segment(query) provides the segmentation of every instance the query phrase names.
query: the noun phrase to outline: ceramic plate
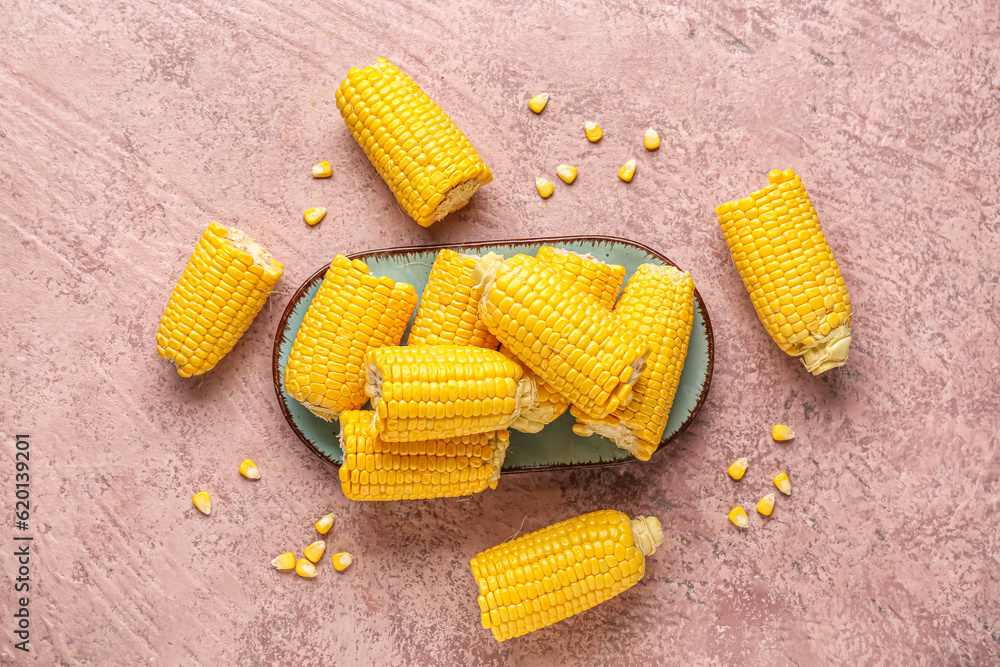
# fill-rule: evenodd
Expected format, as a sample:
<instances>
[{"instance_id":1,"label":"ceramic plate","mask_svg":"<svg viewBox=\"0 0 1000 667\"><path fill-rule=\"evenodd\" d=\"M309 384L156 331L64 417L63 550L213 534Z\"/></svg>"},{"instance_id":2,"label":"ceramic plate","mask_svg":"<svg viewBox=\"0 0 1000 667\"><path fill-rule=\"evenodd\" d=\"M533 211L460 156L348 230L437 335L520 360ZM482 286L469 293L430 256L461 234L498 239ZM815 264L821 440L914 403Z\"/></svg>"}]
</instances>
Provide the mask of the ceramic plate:
<instances>
[{"instance_id":1,"label":"ceramic plate","mask_svg":"<svg viewBox=\"0 0 1000 667\"><path fill-rule=\"evenodd\" d=\"M589 253L601 261L625 266L629 276L642 263L676 265L658 252L635 242L609 237L591 236L572 238L555 238L385 249L347 255L365 261L374 275L382 275L413 285L418 294L422 293L438 250L446 248L482 255L491 250L505 256L522 253L534 256L541 245L552 245L581 253ZM510 430L510 445L503 467L504 472L511 472L616 465L636 459L601 436L579 437L571 430L575 421L568 412L535 435ZM272 370L275 389L283 414L298 438L323 459L339 467L344 458L339 443L339 423L322 421L285 392L282 379L290 349L307 310L329 265L319 268L293 295L280 320L274 344ZM696 291L692 334L678 390L658 452L662 450L693 421L708 394L713 366L713 342L710 321L704 302Z\"/></svg>"}]
</instances>

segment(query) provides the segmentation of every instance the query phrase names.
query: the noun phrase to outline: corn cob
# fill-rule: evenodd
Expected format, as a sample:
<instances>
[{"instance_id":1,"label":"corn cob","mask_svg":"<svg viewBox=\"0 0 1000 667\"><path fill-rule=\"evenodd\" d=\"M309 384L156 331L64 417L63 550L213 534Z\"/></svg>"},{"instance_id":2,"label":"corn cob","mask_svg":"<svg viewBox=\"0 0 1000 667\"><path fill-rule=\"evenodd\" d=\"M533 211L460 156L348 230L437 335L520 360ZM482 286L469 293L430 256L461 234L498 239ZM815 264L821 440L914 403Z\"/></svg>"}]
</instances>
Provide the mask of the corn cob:
<instances>
[{"instance_id":1,"label":"corn cob","mask_svg":"<svg viewBox=\"0 0 1000 667\"><path fill-rule=\"evenodd\" d=\"M774 170L769 173L769 185L741 200L726 202L715 209L735 265L752 300L759 318L771 337L787 355L800 356L808 371L816 375L844 364L847 359L851 340L852 306L841 273L822 232L810 199L799 177L791 169L783 171Z\"/></svg>"},{"instance_id":2,"label":"corn cob","mask_svg":"<svg viewBox=\"0 0 1000 667\"><path fill-rule=\"evenodd\" d=\"M433 265L406 343L407 345L442 344L465 345L494 349L498 347L498 341L477 318L478 304L482 294L481 289L474 286L471 281L472 272L479 256L462 254L444 248L438 254Z\"/></svg>"},{"instance_id":3,"label":"corn cob","mask_svg":"<svg viewBox=\"0 0 1000 667\"><path fill-rule=\"evenodd\" d=\"M589 254L584 255L558 248L542 246L536 255L537 259L557 266L579 286L599 300L606 309L612 310L624 280L626 271L623 266L607 264L598 260ZM532 433L537 432L563 414L571 405L557 392L551 389L536 375L529 369L525 367L525 373L534 379L538 388L538 401L536 406L524 412L520 421L524 428L513 427ZM513 357L503 346L500 351ZM514 256L510 260L517 261Z\"/></svg>"},{"instance_id":4,"label":"corn cob","mask_svg":"<svg viewBox=\"0 0 1000 667\"><path fill-rule=\"evenodd\" d=\"M484 284L484 295L480 302L479 317L509 351L553 390L594 419L602 419L631 397L632 386L642 371L649 348L642 338L618 324L598 300L580 288L557 267L522 255L505 262L500 256L489 252L476 266L472 282Z\"/></svg>"},{"instance_id":5,"label":"corn cob","mask_svg":"<svg viewBox=\"0 0 1000 667\"><path fill-rule=\"evenodd\" d=\"M283 273L283 265L271 256L266 249L240 230L226 227L213 220L203 233L169 299L156 333L157 353L174 363L179 375L186 377L202 374L212 369L237 343L260 310Z\"/></svg>"},{"instance_id":6,"label":"corn cob","mask_svg":"<svg viewBox=\"0 0 1000 667\"><path fill-rule=\"evenodd\" d=\"M644 338L649 345L650 352L645 369L633 387L632 400L612 413L612 420L592 420L576 409L571 410L582 426L574 432L583 435L589 429L612 440L641 460L648 460L658 447L667 423L686 357L693 321L694 283L689 274L672 267L643 264L629 280L621 297L613 312L620 324Z\"/></svg>"},{"instance_id":7,"label":"corn cob","mask_svg":"<svg viewBox=\"0 0 1000 667\"><path fill-rule=\"evenodd\" d=\"M372 276L365 262L336 255L307 311L289 354L284 379L286 391L316 415L328 421L335 418L344 410L358 409L366 403L364 357L369 349L389 345L398 345L417 303L417 296L413 287L405 283L396 283L389 278Z\"/></svg>"},{"instance_id":8,"label":"corn cob","mask_svg":"<svg viewBox=\"0 0 1000 667\"><path fill-rule=\"evenodd\" d=\"M378 58L372 66L351 69L335 94L337 107L353 135L405 211L420 225L426 227L465 205L479 187L493 181L491 172L466 137L442 109L408 76L385 58Z\"/></svg>"},{"instance_id":9,"label":"corn cob","mask_svg":"<svg viewBox=\"0 0 1000 667\"><path fill-rule=\"evenodd\" d=\"M645 571L645 557L653 554L663 541L661 525L655 517L639 517L630 521L625 514L612 510L602 510L578 516L504 543L480 553L469 562L480 591L478 599L483 627L490 630L499 642L537 630L592 607L628 589L641 579Z\"/></svg>"},{"instance_id":10,"label":"corn cob","mask_svg":"<svg viewBox=\"0 0 1000 667\"><path fill-rule=\"evenodd\" d=\"M537 392L534 382L524 377L521 366L497 351L467 346L441 345L413 347L386 347L370 350L365 359L367 378L366 392L375 407L377 432L382 440L390 442L439 439L505 429L516 422L521 412L535 404Z\"/></svg>"},{"instance_id":11,"label":"corn cob","mask_svg":"<svg viewBox=\"0 0 1000 667\"><path fill-rule=\"evenodd\" d=\"M345 411L340 415L341 431L340 440L345 459L339 473L344 496L354 500L391 500L453 497L470 495L496 486L509 442L508 432L504 430L433 440L405 442L384 442L372 424L373 413L369 411Z\"/></svg>"}]
</instances>

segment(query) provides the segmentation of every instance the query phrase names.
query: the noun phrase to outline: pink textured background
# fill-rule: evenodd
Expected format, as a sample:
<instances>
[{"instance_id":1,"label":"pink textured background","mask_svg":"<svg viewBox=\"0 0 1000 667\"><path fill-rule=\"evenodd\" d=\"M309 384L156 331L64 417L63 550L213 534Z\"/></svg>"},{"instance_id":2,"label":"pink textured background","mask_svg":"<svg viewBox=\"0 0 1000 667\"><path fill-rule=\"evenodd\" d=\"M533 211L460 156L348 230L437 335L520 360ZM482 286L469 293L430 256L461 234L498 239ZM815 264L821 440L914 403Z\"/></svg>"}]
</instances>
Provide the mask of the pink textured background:
<instances>
[{"instance_id":1,"label":"pink textured background","mask_svg":"<svg viewBox=\"0 0 1000 667\"><path fill-rule=\"evenodd\" d=\"M64 3L56 0L15 0L0 4L0 214L2 289L0 435L0 663L37 665L508 664L997 664L1000 659L1000 586L998 582L1000 251L1000 5L990 0L873 3L862 0L762 3L702 0L658 5L626 1L493 3L222 1ZM717 357L711 394L695 426L652 465L508 477L497 489L467 500L364 505L344 500L334 474L294 438L277 408L269 374L274 327L292 289L334 254L386 246L576 233L618 234L656 247L692 272L713 316ZM714 205L762 186L774 167L795 167L809 188L856 305L855 342L847 367L813 379L765 337L732 266L713 213ZM618 599L547 630L500 645L481 627L468 558L514 533L604 506L660 516L667 535L641 583ZM425 231L405 218L338 118L331 92L350 68L381 54L400 64L456 119L497 175L466 209ZM279 291L228 359L202 379L182 380L154 351L156 321L201 229L212 219L244 228L287 265ZM13 433L32 433L34 543L31 654L13 651ZM352 550L357 564L340 576L325 562L315 581L274 572L268 561L313 540L312 521L329 510L338 515L329 550ZM725 518L732 504L755 502L780 468L792 475L794 495L741 534ZM564 161L580 167L579 181L543 202L533 183ZM790 446L772 443L766 431L776 420L790 423L801 436ZM749 455L751 469L739 485L724 475L730 459ZM204 488L214 496L212 517L197 514L189 496ZM641 149L642 131L651 124L660 131L664 146L654 154ZM247 455L258 462L264 478L248 483L235 469ZM582 139L583 120L598 120L606 136L597 146ZM330 211L318 228L305 226L300 212L320 204ZM553 97L541 117L527 111L526 100L546 89ZM333 179L312 181L308 168L324 157L333 163ZM640 165L630 186L617 181L616 170L630 156Z\"/></svg>"}]
</instances>

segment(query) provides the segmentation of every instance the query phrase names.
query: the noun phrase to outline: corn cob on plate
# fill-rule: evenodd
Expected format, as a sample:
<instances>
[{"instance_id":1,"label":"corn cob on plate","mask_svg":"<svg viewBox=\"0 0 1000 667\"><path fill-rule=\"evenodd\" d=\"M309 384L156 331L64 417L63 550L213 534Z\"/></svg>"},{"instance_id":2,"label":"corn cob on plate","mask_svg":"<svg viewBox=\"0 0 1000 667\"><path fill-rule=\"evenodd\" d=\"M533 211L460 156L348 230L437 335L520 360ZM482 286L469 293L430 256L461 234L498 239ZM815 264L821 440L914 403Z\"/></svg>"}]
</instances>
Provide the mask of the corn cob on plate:
<instances>
[{"instance_id":1,"label":"corn cob on plate","mask_svg":"<svg viewBox=\"0 0 1000 667\"><path fill-rule=\"evenodd\" d=\"M589 254L603 262L624 266L629 278L641 264L674 265L671 261L655 250L634 242L608 237L591 236L579 238L556 238L388 249L354 254L349 259L361 259L368 265L372 274L412 285L418 293L423 293L439 250L447 248L459 253L483 256L491 251L509 258L519 253L533 256L545 245L583 254ZM581 437L573 432L574 417L568 411L538 434L509 430L510 442L502 467L503 473L573 467L614 465L634 460L633 456L603 437ZM323 421L286 393L283 380L291 347L311 301L317 292L327 267L322 267L299 287L291 299L279 323L273 350L272 371L280 407L297 437L320 457L338 467L344 462L338 424ZM694 297L694 315L687 355L667 424L657 450L662 449L693 421L707 395L712 375L713 353L711 325L704 302L696 291Z\"/></svg>"}]
</instances>

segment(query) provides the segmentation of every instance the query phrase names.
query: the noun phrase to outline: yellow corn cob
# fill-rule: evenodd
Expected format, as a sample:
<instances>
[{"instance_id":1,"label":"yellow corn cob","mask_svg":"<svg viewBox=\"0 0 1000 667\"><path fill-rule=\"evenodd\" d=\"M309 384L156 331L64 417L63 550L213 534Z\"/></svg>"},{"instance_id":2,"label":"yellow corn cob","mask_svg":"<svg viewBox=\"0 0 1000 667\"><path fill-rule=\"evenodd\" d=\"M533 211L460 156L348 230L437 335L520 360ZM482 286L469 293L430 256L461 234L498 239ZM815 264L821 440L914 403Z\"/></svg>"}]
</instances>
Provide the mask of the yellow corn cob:
<instances>
[{"instance_id":1,"label":"yellow corn cob","mask_svg":"<svg viewBox=\"0 0 1000 667\"><path fill-rule=\"evenodd\" d=\"M186 267L172 293L158 327L156 337L158 355L174 362L179 376L188 377L208 372L233 348L258 313L283 273L283 265L271 256L266 249L241 231L213 221L202 234Z\"/></svg>"},{"instance_id":2,"label":"yellow corn cob","mask_svg":"<svg viewBox=\"0 0 1000 667\"><path fill-rule=\"evenodd\" d=\"M440 107L408 76L385 58L378 58L373 65L363 69L352 68L336 92L336 104L354 137L407 213L420 225L426 227L465 205L479 187L493 181L491 172L463 133Z\"/></svg>"},{"instance_id":3,"label":"yellow corn cob","mask_svg":"<svg viewBox=\"0 0 1000 667\"><path fill-rule=\"evenodd\" d=\"M499 642L543 628L599 604L636 584L645 573L645 557L653 554L663 541L661 525L655 517L639 517L630 521L625 514L612 510L602 510L572 518L504 543L480 553L469 562L480 591L479 602L483 627L491 630Z\"/></svg>"},{"instance_id":4,"label":"yellow corn cob","mask_svg":"<svg viewBox=\"0 0 1000 667\"><path fill-rule=\"evenodd\" d=\"M493 253L488 253L477 265L473 278L474 284L484 280L484 295L480 303L479 317L504 346L553 390L594 419L601 419L630 399L631 387L642 371L649 350L645 340L619 324L597 299L578 287L559 267L522 255L507 262Z\"/></svg>"},{"instance_id":5,"label":"yellow corn cob","mask_svg":"<svg viewBox=\"0 0 1000 667\"><path fill-rule=\"evenodd\" d=\"M375 423L380 438L388 442L438 439L505 429L517 420L521 412L535 403L537 391L533 382L524 376L520 365L497 351L467 346L442 345L411 347L386 347L370 350L365 359L367 375L366 394L371 397L377 416Z\"/></svg>"},{"instance_id":6,"label":"yellow corn cob","mask_svg":"<svg viewBox=\"0 0 1000 667\"><path fill-rule=\"evenodd\" d=\"M442 344L465 345L494 349L498 347L498 341L476 317L482 290L471 283L472 270L480 257L460 253L444 248L439 253L432 267L407 339L406 345Z\"/></svg>"},{"instance_id":7,"label":"yellow corn cob","mask_svg":"<svg viewBox=\"0 0 1000 667\"><path fill-rule=\"evenodd\" d=\"M642 264L629 280L613 312L618 322L629 330L645 339L650 351L644 371L633 387L632 400L612 413L612 420L592 420L574 408L573 413L581 424L606 437L641 460L648 460L658 447L667 423L686 357L693 321L694 283L689 274L674 267Z\"/></svg>"},{"instance_id":8,"label":"yellow corn cob","mask_svg":"<svg viewBox=\"0 0 1000 667\"><path fill-rule=\"evenodd\" d=\"M340 440L345 459L339 473L344 496L354 500L388 500L419 499L464 496L482 491L488 487L495 488L509 442L508 431L502 430L442 439L406 442L386 442L379 438L372 421L374 413L370 411L345 411L340 415L341 431Z\"/></svg>"},{"instance_id":9,"label":"yellow corn cob","mask_svg":"<svg viewBox=\"0 0 1000 667\"><path fill-rule=\"evenodd\" d=\"M759 318L771 337L787 355L799 356L808 370L815 375L844 364L847 359L851 340L852 306L841 273L822 232L810 199L799 177L791 169L783 171L774 170L769 173L769 185L741 200L726 202L715 209L736 267L751 298Z\"/></svg>"},{"instance_id":10,"label":"yellow corn cob","mask_svg":"<svg viewBox=\"0 0 1000 667\"><path fill-rule=\"evenodd\" d=\"M336 255L307 311L289 354L284 379L286 391L315 414L328 421L337 417L341 411L360 408L366 403L364 357L369 349L389 345L398 345L417 303L417 296L413 287L405 283L396 283L389 278L372 276L365 262Z\"/></svg>"}]
</instances>

